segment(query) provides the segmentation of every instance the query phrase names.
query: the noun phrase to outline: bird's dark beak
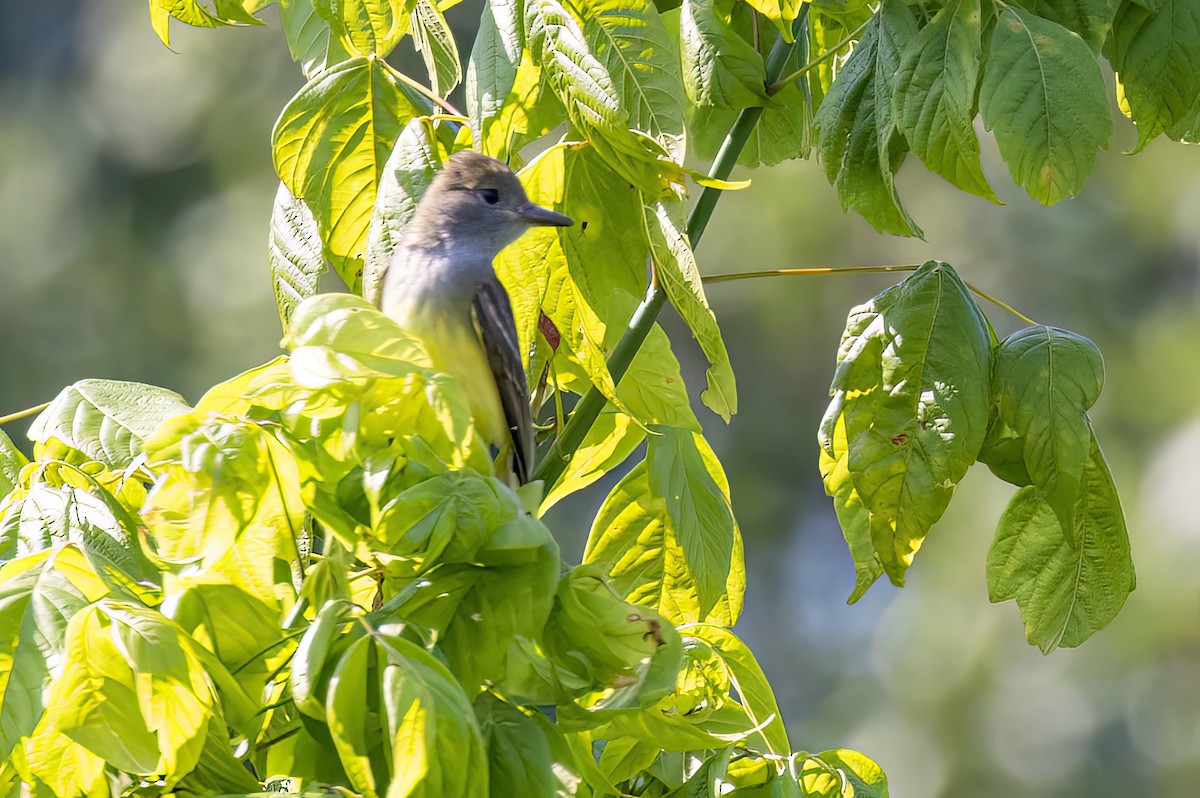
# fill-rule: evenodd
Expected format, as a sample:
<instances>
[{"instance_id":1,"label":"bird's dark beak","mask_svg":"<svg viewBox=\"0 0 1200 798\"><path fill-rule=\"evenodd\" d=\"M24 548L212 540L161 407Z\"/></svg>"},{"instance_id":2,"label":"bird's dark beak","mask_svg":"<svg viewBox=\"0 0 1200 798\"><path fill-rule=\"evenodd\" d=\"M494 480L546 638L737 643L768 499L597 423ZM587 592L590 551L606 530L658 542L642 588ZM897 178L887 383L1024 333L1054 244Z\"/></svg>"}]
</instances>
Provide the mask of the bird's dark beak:
<instances>
[{"instance_id":1,"label":"bird's dark beak","mask_svg":"<svg viewBox=\"0 0 1200 798\"><path fill-rule=\"evenodd\" d=\"M541 226L551 226L568 227L574 224L573 220L569 217L534 204L528 204L518 212L521 218L530 225Z\"/></svg>"}]
</instances>

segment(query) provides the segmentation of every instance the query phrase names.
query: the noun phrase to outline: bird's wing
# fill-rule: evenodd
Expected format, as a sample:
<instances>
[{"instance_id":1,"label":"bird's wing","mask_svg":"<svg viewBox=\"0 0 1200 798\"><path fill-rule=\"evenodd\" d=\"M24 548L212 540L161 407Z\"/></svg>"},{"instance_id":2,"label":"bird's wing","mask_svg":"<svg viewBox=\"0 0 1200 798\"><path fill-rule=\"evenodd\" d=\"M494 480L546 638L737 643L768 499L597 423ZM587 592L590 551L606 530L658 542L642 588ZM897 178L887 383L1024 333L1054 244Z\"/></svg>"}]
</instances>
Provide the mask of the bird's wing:
<instances>
[{"instance_id":1,"label":"bird's wing","mask_svg":"<svg viewBox=\"0 0 1200 798\"><path fill-rule=\"evenodd\" d=\"M501 284L494 278L480 285L472 303L472 314L477 333L484 348L494 377L513 442L514 458L514 472L521 483L527 482L534 465L534 438L529 393L521 358L515 324L508 294Z\"/></svg>"}]
</instances>

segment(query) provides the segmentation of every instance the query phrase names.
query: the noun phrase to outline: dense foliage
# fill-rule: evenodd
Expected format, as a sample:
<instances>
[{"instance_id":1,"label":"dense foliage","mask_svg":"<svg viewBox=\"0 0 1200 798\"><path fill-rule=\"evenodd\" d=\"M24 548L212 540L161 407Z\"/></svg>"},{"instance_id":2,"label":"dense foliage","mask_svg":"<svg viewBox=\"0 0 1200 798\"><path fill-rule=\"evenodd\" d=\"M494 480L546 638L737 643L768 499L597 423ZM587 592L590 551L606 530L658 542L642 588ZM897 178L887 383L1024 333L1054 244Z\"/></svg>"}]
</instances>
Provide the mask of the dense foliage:
<instances>
[{"instance_id":1,"label":"dense foliage","mask_svg":"<svg viewBox=\"0 0 1200 798\"><path fill-rule=\"evenodd\" d=\"M608 0L491 0L465 69L444 16L454 0L279 0L280 24L309 81L282 112L272 140L281 183L271 223L270 259L288 355L214 387L193 408L170 390L90 379L66 388L33 425L33 462L0 436L0 784L13 794L93 795L348 790L361 795L887 795L884 773L861 753L796 751L760 667L733 632L746 586L741 541L723 469L704 438L657 314L668 299L694 334L709 363L702 403L727 421L738 409L733 372L693 254L734 163L756 166L817 153L844 203L887 232L920 234L896 194L892 177L908 151L959 188L995 199L980 168L973 118L982 113L1016 182L1045 204L1077 193L1112 128L1098 52L1117 67L1120 105L1139 125L1139 148L1159 134L1194 141L1200 117L1200 18L1193 4L951 2L946 4ZM820 466L858 570L854 601L884 573L897 585L969 467L977 461L1020 488L1001 518L986 568L991 599L1018 601L1030 641L1046 651L1080 644L1117 614L1135 583L1120 501L1087 416L1104 383L1101 355L1086 337L1035 323L1001 341L951 266L933 261L849 314L821 432ZM433 174L453 151L476 148L514 164L534 201L575 217L576 228L534 231L501 255L495 266L511 295L543 435L536 482L517 491L497 477L456 382L427 368L422 346L370 305L397 238ZM644 444L645 455L611 491L594 521L582 564L564 566L542 512L626 461ZM151 0L151 22L165 43L171 19L202 27L255 23L265 1ZM384 59L406 39L425 57L427 81L400 73ZM355 294L316 294L328 264ZM686 150L716 159L706 176L685 166ZM445 99L465 79L466 114ZM689 214L687 180L703 187Z\"/></svg>"}]
</instances>

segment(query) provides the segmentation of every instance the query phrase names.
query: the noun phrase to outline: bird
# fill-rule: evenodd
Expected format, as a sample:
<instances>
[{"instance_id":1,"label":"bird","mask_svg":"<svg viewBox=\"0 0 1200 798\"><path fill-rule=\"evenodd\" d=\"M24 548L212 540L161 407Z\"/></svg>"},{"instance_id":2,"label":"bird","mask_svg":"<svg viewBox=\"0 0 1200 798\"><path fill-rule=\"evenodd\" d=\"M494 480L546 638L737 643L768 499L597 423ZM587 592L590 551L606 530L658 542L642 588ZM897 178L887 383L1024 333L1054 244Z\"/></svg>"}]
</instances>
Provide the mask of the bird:
<instances>
[{"instance_id":1,"label":"bird","mask_svg":"<svg viewBox=\"0 0 1200 798\"><path fill-rule=\"evenodd\" d=\"M484 440L498 448L500 453L511 452L511 473L521 485L529 481L534 465L534 432L529 396L509 294L496 276L492 262L501 250L518 239L531 226L570 227L574 222L570 217L532 203L515 173L503 161L466 149L452 155L435 176L401 234L383 278L379 309L422 343L434 370L450 375L465 389L474 423Z\"/></svg>"}]
</instances>

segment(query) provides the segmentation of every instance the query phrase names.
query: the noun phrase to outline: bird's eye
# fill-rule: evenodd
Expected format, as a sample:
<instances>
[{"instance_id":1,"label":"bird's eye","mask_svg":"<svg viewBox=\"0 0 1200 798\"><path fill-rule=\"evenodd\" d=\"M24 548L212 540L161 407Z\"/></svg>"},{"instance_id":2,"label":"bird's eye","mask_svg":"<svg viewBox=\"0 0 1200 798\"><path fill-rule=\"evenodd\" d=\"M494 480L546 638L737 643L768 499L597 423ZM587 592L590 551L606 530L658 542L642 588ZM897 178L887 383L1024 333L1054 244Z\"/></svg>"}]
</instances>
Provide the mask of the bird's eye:
<instances>
[{"instance_id":1,"label":"bird's eye","mask_svg":"<svg viewBox=\"0 0 1200 798\"><path fill-rule=\"evenodd\" d=\"M498 203L500 199L500 192L494 188L481 188L476 191L478 197L486 203L490 205L494 205Z\"/></svg>"}]
</instances>

